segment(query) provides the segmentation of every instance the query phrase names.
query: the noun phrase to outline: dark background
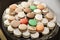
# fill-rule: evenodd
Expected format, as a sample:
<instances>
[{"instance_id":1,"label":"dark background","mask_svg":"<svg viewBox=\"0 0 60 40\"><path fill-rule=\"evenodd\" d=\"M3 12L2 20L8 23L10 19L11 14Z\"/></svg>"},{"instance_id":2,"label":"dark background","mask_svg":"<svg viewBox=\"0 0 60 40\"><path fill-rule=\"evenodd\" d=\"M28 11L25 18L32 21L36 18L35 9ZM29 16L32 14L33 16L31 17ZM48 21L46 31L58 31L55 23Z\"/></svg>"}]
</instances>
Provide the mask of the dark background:
<instances>
[{"instance_id":1,"label":"dark background","mask_svg":"<svg viewBox=\"0 0 60 40\"><path fill-rule=\"evenodd\" d=\"M0 0L0 29L2 27L2 15L4 11L10 4L18 2L18 1L23 1L23 0ZM48 40L60 40L60 31L58 33L56 36L51 39ZM10 39L6 36L7 38ZM59 29L60 30L60 29Z\"/></svg>"}]
</instances>

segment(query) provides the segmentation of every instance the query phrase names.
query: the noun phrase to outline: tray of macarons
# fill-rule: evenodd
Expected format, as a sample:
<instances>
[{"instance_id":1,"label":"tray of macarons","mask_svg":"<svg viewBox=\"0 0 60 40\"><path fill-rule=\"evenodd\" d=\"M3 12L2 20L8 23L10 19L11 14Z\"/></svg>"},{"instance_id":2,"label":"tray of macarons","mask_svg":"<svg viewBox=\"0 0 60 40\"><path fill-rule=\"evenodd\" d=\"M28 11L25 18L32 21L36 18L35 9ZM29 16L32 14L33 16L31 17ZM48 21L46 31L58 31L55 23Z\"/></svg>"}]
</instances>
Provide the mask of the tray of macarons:
<instances>
[{"instance_id":1,"label":"tray of macarons","mask_svg":"<svg viewBox=\"0 0 60 40\"><path fill-rule=\"evenodd\" d=\"M27 1L23 1L21 2L20 0L20 2L9 5L8 9L7 7L6 10L4 12L2 16L3 24L2 22L2 27L5 32L9 37L10 35L10 39L11 38L14 40L46 40L50 38L51 38L56 35L59 29L59 28L56 23L56 16L54 12L44 3L37 1L29 0Z\"/></svg>"}]
</instances>

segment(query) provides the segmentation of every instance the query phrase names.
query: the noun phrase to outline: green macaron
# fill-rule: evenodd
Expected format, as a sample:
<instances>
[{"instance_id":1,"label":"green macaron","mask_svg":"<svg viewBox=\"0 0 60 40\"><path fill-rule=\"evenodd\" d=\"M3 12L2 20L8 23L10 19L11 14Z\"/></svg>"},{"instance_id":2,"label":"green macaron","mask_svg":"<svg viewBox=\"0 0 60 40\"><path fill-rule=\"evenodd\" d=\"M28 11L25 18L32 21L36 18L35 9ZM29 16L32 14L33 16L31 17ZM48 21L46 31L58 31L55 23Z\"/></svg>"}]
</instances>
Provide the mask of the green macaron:
<instances>
[{"instance_id":1,"label":"green macaron","mask_svg":"<svg viewBox=\"0 0 60 40\"><path fill-rule=\"evenodd\" d=\"M33 5L31 5L30 8L32 11L36 9L37 7Z\"/></svg>"},{"instance_id":2,"label":"green macaron","mask_svg":"<svg viewBox=\"0 0 60 40\"><path fill-rule=\"evenodd\" d=\"M37 24L37 21L34 19L30 19L29 21L29 25L34 26L38 25Z\"/></svg>"}]
</instances>

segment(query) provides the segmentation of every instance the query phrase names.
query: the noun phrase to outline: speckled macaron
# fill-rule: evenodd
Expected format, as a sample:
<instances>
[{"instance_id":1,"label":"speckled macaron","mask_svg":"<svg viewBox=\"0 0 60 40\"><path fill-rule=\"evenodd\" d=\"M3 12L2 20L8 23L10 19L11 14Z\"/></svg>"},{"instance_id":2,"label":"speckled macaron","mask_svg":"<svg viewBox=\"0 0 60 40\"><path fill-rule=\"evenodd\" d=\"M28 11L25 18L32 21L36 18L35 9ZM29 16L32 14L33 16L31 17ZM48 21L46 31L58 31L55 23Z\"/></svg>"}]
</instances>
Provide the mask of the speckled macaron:
<instances>
[{"instance_id":1,"label":"speckled macaron","mask_svg":"<svg viewBox=\"0 0 60 40\"><path fill-rule=\"evenodd\" d=\"M42 21L42 22L45 26L48 22L48 19L47 18L43 18Z\"/></svg>"},{"instance_id":2,"label":"speckled macaron","mask_svg":"<svg viewBox=\"0 0 60 40\"><path fill-rule=\"evenodd\" d=\"M48 27L44 27L44 31L41 33L44 35L50 34L48 33L50 32Z\"/></svg>"},{"instance_id":3,"label":"speckled macaron","mask_svg":"<svg viewBox=\"0 0 60 40\"><path fill-rule=\"evenodd\" d=\"M53 30L55 26L55 23L53 22L48 22L47 27L51 30Z\"/></svg>"},{"instance_id":4,"label":"speckled macaron","mask_svg":"<svg viewBox=\"0 0 60 40\"><path fill-rule=\"evenodd\" d=\"M36 14L35 17L35 19L40 21L41 19L42 21L42 15L40 14Z\"/></svg>"}]
</instances>

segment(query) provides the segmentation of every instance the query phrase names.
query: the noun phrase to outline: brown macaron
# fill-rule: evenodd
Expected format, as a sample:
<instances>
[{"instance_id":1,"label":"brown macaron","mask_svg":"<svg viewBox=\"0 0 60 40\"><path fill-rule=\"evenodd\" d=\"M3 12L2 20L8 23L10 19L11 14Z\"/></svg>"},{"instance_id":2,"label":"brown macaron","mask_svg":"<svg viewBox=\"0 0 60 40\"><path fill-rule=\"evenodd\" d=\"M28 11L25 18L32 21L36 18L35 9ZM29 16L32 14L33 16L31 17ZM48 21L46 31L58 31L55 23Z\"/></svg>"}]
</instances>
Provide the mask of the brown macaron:
<instances>
[{"instance_id":1,"label":"brown macaron","mask_svg":"<svg viewBox=\"0 0 60 40\"><path fill-rule=\"evenodd\" d=\"M49 20L53 19L54 17L53 13L50 12L46 14L45 17Z\"/></svg>"},{"instance_id":2,"label":"brown macaron","mask_svg":"<svg viewBox=\"0 0 60 40\"><path fill-rule=\"evenodd\" d=\"M33 13L28 13L27 16L29 18L34 18L35 14Z\"/></svg>"},{"instance_id":3,"label":"brown macaron","mask_svg":"<svg viewBox=\"0 0 60 40\"><path fill-rule=\"evenodd\" d=\"M11 12L15 11L16 7L17 9L17 4L13 4L9 6Z\"/></svg>"},{"instance_id":4,"label":"brown macaron","mask_svg":"<svg viewBox=\"0 0 60 40\"><path fill-rule=\"evenodd\" d=\"M26 8L25 7L24 12L28 13L32 11L31 10L30 8Z\"/></svg>"},{"instance_id":5,"label":"brown macaron","mask_svg":"<svg viewBox=\"0 0 60 40\"><path fill-rule=\"evenodd\" d=\"M19 26L20 22L15 20L14 20L11 22L11 26L15 28L17 28Z\"/></svg>"}]
</instances>

